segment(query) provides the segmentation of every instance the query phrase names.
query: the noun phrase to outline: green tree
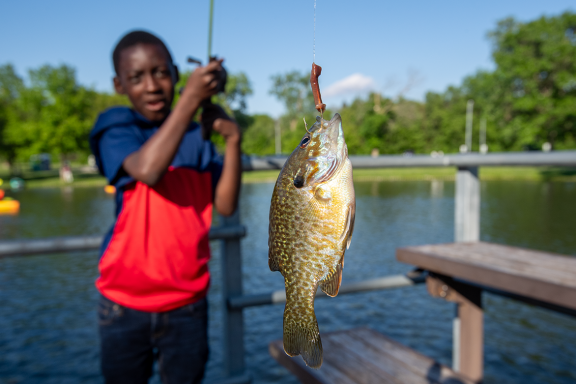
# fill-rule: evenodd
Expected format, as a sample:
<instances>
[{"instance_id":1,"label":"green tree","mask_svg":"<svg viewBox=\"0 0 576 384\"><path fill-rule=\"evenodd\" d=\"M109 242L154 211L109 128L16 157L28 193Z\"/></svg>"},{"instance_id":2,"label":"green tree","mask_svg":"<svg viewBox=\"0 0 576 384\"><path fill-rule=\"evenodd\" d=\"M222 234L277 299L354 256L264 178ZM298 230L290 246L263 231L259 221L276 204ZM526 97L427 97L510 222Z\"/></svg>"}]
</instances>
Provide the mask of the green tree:
<instances>
[{"instance_id":1,"label":"green tree","mask_svg":"<svg viewBox=\"0 0 576 384\"><path fill-rule=\"evenodd\" d=\"M24 88L24 81L16 73L14 67L10 64L0 65L0 156L4 157L12 167L16 158L17 146L8 139L7 129L16 117L14 112L15 106Z\"/></svg>"},{"instance_id":2,"label":"green tree","mask_svg":"<svg viewBox=\"0 0 576 384\"><path fill-rule=\"evenodd\" d=\"M550 17L545 16L530 22L522 23L510 18L499 22L495 30L488 34L493 43L493 57L497 67L494 75L500 84L499 93L499 113L504 122L502 127L504 146L516 150L526 146L539 147L547 141L557 148L574 148L576 136L576 13L566 12L558 16Z\"/></svg>"},{"instance_id":3,"label":"green tree","mask_svg":"<svg viewBox=\"0 0 576 384\"><path fill-rule=\"evenodd\" d=\"M310 84L310 75L306 72L301 73L297 71L293 71L282 75L275 75L271 77L272 82L272 86L269 93L275 96L284 103L288 115L293 117L302 116L305 114L314 113L315 109L314 100Z\"/></svg>"},{"instance_id":4,"label":"green tree","mask_svg":"<svg viewBox=\"0 0 576 384\"><path fill-rule=\"evenodd\" d=\"M9 143L12 148L16 148L15 156L24 162L33 154L46 152L66 159L69 154L89 153L88 135L99 112L108 107L119 104L127 104L125 96L110 95L94 91L78 84L76 78L74 69L66 65L55 67L46 65L29 71L29 87L22 87L17 98L13 104L12 113L3 135L5 142Z\"/></svg>"},{"instance_id":5,"label":"green tree","mask_svg":"<svg viewBox=\"0 0 576 384\"><path fill-rule=\"evenodd\" d=\"M48 152L65 158L69 154L88 151L88 135L94 123L94 111L91 106L96 97L96 92L79 85L76 80L74 68L64 65L54 67L46 65L38 69L30 71L31 92L42 95L41 106L34 127L30 127L27 133L33 135L28 137L31 142L26 155L43 152Z\"/></svg>"},{"instance_id":6,"label":"green tree","mask_svg":"<svg viewBox=\"0 0 576 384\"><path fill-rule=\"evenodd\" d=\"M278 74L271 77L272 85L268 93L274 96L283 103L286 109L286 113L278 119L281 133L282 153L291 153L300 142L305 132L304 118L309 126L314 123L317 113L309 80L310 76L309 72L304 72L292 71L285 74ZM330 111L326 110L324 114L331 115ZM273 130L274 126L269 128Z\"/></svg>"},{"instance_id":7,"label":"green tree","mask_svg":"<svg viewBox=\"0 0 576 384\"><path fill-rule=\"evenodd\" d=\"M252 116L249 124L243 135L242 150L245 154L268 155L274 154L275 150L275 143L274 128L275 122L273 118L267 115L259 114Z\"/></svg>"}]
</instances>

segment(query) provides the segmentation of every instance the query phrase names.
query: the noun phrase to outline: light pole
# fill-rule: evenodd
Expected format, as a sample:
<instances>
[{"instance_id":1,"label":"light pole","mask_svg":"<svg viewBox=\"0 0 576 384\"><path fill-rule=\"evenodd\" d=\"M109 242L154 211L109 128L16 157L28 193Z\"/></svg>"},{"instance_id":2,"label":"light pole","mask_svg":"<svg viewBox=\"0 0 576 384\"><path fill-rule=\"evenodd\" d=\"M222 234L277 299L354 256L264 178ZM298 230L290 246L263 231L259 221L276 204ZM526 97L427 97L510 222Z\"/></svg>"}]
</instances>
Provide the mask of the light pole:
<instances>
[{"instance_id":1,"label":"light pole","mask_svg":"<svg viewBox=\"0 0 576 384\"><path fill-rule=\"evenodd\" d=\"M483 117L480 122L479 145L480 143L479 149L480 147L480 153L485 154L488 152L488 147L486 143L486 119L487 118Z\"/></svg>"},{"instance_id":2,"label":"light pole","mask_svg":"<svg viewBox=\"0 0 576 384\"><path fill-rule=\"evenodd\" d=\"M466 122L465 140L465 144L460 147L460 152L464 153L471 152L472 148L472 135L473 113L474 101L470 99L467 103Z\"/></svg>"},{"instance_id":3,"label":"light pole","mask_svg":"<svg viewBox=\"0 0 576 384\"><path fill-rule=\"evenodd\" d=\"M281 135L280 122L278 117L275 122L275 151L276 155L280 155L281 153Z\"/></svg>"}]
</instances>

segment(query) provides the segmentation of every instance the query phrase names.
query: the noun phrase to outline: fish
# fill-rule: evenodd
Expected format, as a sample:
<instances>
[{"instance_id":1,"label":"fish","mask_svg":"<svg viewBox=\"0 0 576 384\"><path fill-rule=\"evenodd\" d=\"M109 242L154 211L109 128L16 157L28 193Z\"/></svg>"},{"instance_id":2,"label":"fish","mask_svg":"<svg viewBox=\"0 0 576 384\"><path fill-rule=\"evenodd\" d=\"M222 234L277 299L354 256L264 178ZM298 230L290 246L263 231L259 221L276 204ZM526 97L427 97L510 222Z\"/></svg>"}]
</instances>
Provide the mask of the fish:
<instances>
[{"instance_id":1,"label":"fish","mask_svg":"<svg viewBox=\"0 0 576 384\"><path fill-rule=\"evenodd\" d=\"M320 334L314 310L314 301L318 287L329 296L337 296L341 284L345 250L349 248L354 227L356 208L352 169L343 132L341 116L337 113L328 121L318 116L313 126L308 130L283 167L276 182L271 200L269 228L269 267L271 271L279 271L284 277L286 296L286 302L283 319L283 343L286 354L293 357L301 354L307 366L318 369L322 364L323 352Z\"/></svg>"}]
</instances>

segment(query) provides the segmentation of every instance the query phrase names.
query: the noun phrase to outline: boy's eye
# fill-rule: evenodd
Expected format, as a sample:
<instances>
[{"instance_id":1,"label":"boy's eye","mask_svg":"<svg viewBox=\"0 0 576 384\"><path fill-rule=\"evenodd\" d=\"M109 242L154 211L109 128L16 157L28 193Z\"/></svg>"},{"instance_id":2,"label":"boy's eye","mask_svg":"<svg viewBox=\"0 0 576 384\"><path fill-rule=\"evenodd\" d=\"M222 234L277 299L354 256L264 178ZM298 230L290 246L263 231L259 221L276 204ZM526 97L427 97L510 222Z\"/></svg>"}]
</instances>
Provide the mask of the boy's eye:
<instances>
[{"instance_id":1,"label":"boy's eye","mask_svg":"<svg viewBox=\"0 0 576 384\"><path fill-rule=\"evenodd\" d=\"M131 84L138 84L141 80L141 75L133 75L129 76L129 79L128 79Z\"/></svg>"},{"instance_id":2,"label":"boy's eye","mask_svg":"<svg viewBox=\"0 0 576 384\"><path fill-rule=\"evenodd\" d=\"M154 72L154 76L157 78L164 78L169 76L170 74L168 70L166 69L159 69Z\"/></svg>"}]
</instances>

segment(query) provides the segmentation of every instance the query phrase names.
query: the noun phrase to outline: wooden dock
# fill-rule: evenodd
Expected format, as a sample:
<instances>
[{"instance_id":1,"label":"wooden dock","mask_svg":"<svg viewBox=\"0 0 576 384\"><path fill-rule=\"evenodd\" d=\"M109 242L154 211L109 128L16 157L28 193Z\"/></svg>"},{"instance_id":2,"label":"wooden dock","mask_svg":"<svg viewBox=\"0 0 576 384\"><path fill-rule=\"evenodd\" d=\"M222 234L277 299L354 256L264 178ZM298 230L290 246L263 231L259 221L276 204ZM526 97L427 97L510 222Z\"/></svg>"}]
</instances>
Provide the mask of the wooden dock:
<instances>
[{"instance_id":1,"label":"wooden dock","mask_svg":"<svg viewBox=\"0 0 576 384\"><path fill-rule=\"evenodd\" d=\"M300 357L292 358L284 353L281 339L272 342L269 349L272 356L305 383L333 383L337 384L368 383L448 383L455 384L481 383L483 378L483 320L482 291L488 291L573 315L576 315L576 258L520 248L481 242L468 242L418 246L397 249L397 259L427 271L426 285L431 296L457 303L457 315L454 324L454 338L453 370L373 330L366 328L323 334L324 362L319 370L308 369Z\"/></svg>"},{"instance_id":2,"label":"wooden dock","mask_svg":"<svg viewBox=\"0 0 576 384\"><path fill-rule=\"evenodd\" d=\"M457 313L454 332L454 341L453 368L476 380L481 380L483 376L483 322L482 291L486 290L569 314L576 314L576 258L538 251L482 242L427 245L397 249L397 260L430 271L425 283L431 296L457 303Z\"/></svg>"},{"instance_id":3,"label":"wooden dock","mask_svg":"<svg viewBox=\"0 0 576 384\"><path fill-rule=\"evenodd\" d=\"M443 365L369 328L357 328L351 330L321 334L324 352L323 366L317 370L307 367L300 356L293 358L286 355L283 349L282 339L272 342L269 347L270 354L280 363L293 373L304 384L373 384L377 383L388 384L471 384L475 382Z\"/></svg>"}]
</instances>

